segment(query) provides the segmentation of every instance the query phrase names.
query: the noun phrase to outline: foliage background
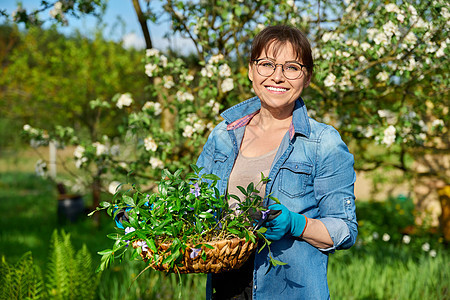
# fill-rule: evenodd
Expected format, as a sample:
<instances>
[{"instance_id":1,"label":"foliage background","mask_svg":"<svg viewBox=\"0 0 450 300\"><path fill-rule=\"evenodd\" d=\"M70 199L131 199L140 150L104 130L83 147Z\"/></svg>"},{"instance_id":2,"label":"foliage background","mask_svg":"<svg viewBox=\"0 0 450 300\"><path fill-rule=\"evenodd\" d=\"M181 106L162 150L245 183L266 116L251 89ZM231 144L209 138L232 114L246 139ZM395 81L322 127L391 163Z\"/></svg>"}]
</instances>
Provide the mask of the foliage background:
<instances>
[{"instance_id":1,"label":"foliage background","mask_svg":"<svg viewBox=\"0 0 450 300\"><path fill-rule=\"evenodd\" d=\"M149 0L136 10L145 35L145 23L170 19L171 30L192 40L196 52L187 56L171 50L154 49L150 36L146 36L147 52L124 48L122 44L109 41L103 35L101 22L97 32L88 38L76 32L65 36L58 32L58 27L67 23L70 15L95 14L100 20L107 1L43 1L41 9L50 16L20 6L0 28L0 115L0 149L4 163L2 173L2 209L18 216L7 220L5 224L17 223L18 231L2 231L0 252L9 260L17 261L25 251L32 250L38 265L45 269L46 245L54 228L62 225L55 222L55 182L63 182L75 193L83 193L87 206L94 206L121 182L137 182L145 189L151 190L163 167L175 170L195 161L209 132L220 120L217 113L253 95L247 76L247 54L251 38L267 24L288 23L306 32L313 46L316 63L313 84L305 91L304 98L312 117L337 127L355 157L357 170L373 173L374 191L384 182L393 182L390 171L397 170L409 186L404 195L395 194L381 202L361 198L357 206L360 226L359 242L351 251L336 254L336 265L330 264L330 277L352 279L351 272L364 273L371 280L354 282L354 294L341 296L346 299L374 299L395 298L399 295L431 295L441 299L448 296L448 272L435 266L448 264L448 199L449 172L448 55L449 4L444 1L278 1L215 1L215 6L203 1L161 1L162 11L158 12ZM98 238L110 224L99 218L93 224L85 220L81 223L65 225L79 249L84 242L93 253L105 247ZM423 178L429 178L431 193L440 194L441 216L439 229L428 219L427 206L419 201L413 187ZM42 175L51 165L47 155L49 142L58 147L58 178L42 182L30 175L15 172L23 166L29 173L38 157L36 172ZM173 277L168 281L159 275L149 274L146 279L157 283L157 291L172 290ZM98 298L112 290L123 296L120 282L127 279L114 277L115 287L100 283ZM102 277L131 275L139 268L127 265ZM37 220L29 206L43 213L43 229L36 233ZM400 277L399 271L408 272L409 285L398 287L395 279ZM342 281L329 280L332 289L339 299ZM36 154L30 155L20 136L30 143ZM187 283L203 288L204 281L187 279ZM421 291L426 294L416 293L414 282L420 282ZM147 289L138 287L135 295L147 294ZM20 31L15 23L26 23L26 29ZM350 262L356 263L350 267L338 265Z\"/></svg>"}]
</instances>

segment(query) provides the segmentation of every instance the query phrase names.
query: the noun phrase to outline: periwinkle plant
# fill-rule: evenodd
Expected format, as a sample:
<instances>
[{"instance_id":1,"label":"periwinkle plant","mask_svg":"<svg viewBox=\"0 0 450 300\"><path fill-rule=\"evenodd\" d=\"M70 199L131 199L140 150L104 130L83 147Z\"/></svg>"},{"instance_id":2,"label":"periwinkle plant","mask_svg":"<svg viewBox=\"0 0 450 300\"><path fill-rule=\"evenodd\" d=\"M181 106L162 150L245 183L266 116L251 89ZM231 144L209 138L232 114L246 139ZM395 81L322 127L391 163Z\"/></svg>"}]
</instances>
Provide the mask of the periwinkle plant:
<instances>
[{"instance_id":1,"label":"periwinkle plant","mask_svg":"<svg viewBox=\"0 0 450 300\"><path fill-rule=\"evenodd\" d=\"M236 238L241 238L256 243L258 238L262 241L264 246L271 244L263 235L264 227L255 230L253 217L255 211L260 211L264 217L267 210L257 189L258 185L270 180L261 176L261 182L256 186L251 182L247 188L238 187L244 195L246 199L240 199L234 195L229 196L239 200L236 209L230 208L224 194L222 196L216 186L217 182L220 178L212 174L200 174L203 169L191 164L193 172L188 174L185 179L181 178L181 168L172 174L167 170L163 170L161 180L158 185L158 192L151 194L143 193L135 186L126 192L116 192L112 202L102 202L96 211L106 209L108 214L115 218L120 211L126 210L127 218L122 220L123 229L117 228L117 232L107 236L115 241L112 248L99 252L102 257L101 263L98 269L103 271L115 258L122 258L126 251L133 251L132 259L136 258L141 252L150 250L153 255L153 261L160 261L161 257L157 250L159 244L170 244L162 260L163 264L167 264L172 268L180 264L184 252L190 246L191 258L201 255L202 259L206 259L206 253L201 249L213 247L206 242ZM136 249L127 246L136 240L140 242ZM270 257L273 265L284 264ZM275 202L279 201L272 197Z\"/></svg>"}]
</instances>

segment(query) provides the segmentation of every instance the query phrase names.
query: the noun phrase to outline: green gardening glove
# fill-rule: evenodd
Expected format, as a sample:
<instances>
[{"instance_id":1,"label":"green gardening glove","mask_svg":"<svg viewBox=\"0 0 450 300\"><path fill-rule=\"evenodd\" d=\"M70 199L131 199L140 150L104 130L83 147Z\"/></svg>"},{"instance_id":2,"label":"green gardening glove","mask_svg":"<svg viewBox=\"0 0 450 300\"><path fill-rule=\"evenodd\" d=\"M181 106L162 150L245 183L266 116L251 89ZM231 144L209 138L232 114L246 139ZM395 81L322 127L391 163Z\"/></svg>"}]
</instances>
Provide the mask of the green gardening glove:
<instances>
[{"instance_id":1,"label":"green gardening glove","mask_svg":"<svg viewBox=\"0 0 450 300\"><path fill-rule=\"evenodd\" d=\"M272 240L279 240L288 233L294 237L301 237L306 227L307 223L307 219L304 215L292 212L287 209L284 205L280 204L274 204L268 207L271 210L281 210L281 214L273 220L266 222L265 226L267 230L264 234L267 239Z\"/></svg>"}]
</instances>

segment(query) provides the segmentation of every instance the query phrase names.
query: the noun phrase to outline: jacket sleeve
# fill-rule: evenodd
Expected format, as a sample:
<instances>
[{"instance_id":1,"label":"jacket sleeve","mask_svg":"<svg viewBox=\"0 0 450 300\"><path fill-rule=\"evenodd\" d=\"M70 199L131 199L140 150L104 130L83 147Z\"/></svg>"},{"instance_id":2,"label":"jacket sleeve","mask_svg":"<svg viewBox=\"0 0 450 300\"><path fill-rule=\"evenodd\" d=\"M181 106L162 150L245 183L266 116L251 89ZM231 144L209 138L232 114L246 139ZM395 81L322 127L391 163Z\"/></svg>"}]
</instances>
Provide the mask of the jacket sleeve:
<instances>
[{"instance_id":1,"label":"jacket sleeve","mask_svg":"<svg viewBox=\"0 0 450 300\"><path fill-rule=\"evenodd\" d=\"M355 243L358 231L358 227L355 210L355 206L354 183L356 179L356 175L354 169L354 159L352 155L336 130L332 126L327 126L322 133L318 144L317 157L317 164L316 175L314 181L314 186L315 196L319 204L320 216L318 219L322 221L326 227L334 244L331 248L321 249L323 251L332 252L336 250L349 248Z\"/></svg>"},{"instance_id":2,"label":"jacket sleeve","mask_svg":"<svg viewBox=\"0 0 450 300\"><path fill-rule=\"evenodd\" d=\"M212 170L213 161L214 157L214 151L215 145L214 140L215 128L210 134L197 160L196 164L198 167L202 167L204 169L199 173L202 174L210 174Z\"/></svg>"}]
</instances>

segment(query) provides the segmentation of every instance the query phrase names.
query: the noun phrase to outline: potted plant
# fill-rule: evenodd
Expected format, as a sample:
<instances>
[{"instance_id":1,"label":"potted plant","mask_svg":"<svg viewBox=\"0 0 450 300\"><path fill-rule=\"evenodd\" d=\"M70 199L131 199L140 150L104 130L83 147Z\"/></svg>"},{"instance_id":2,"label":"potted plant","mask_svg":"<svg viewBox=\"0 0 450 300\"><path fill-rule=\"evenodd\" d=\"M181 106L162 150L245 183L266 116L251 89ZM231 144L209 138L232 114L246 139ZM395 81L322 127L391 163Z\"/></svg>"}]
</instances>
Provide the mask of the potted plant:
<instances>
[{"instance_id":1,"label":"potted plant","mask_svg":"<svg viewBox=\"0 0 450 300\"><path fill-rule=\"evenodd\" d=\"M178 170L172 174L167 170L163 170L157 193L143 193L134 186L126 192L117 192L111 202L101 202L99 206L91 215L97 211L106 209L107 213L117 221L119 225L116 232L107 236L114 241L112 248L99 252L102 257L98 270L103 270L115 259L121 259L126 251L132 251L131 259L140 257L149 263L149 267L169 272L184 273L216 273L240 267L256 248L259 239L262 248L271 244L264 236L265 228L260 226L271 215L269 210L261 204L264 202L257 189L259 185L268 180L261 175L261 181L256 186L251 182L246 189L238 187L246 199L240 199L234 195L229 195L239 201L236 207L230 207L225 196L220 194L215 185L220 178L212 174L201 174L201 168L191 164L192 172L183 179L181 175L182 169ZM272 265L284 264L276 260L270 255ZM278 202L274 197L270 198Z\"/></svg>"}]
</instances>

